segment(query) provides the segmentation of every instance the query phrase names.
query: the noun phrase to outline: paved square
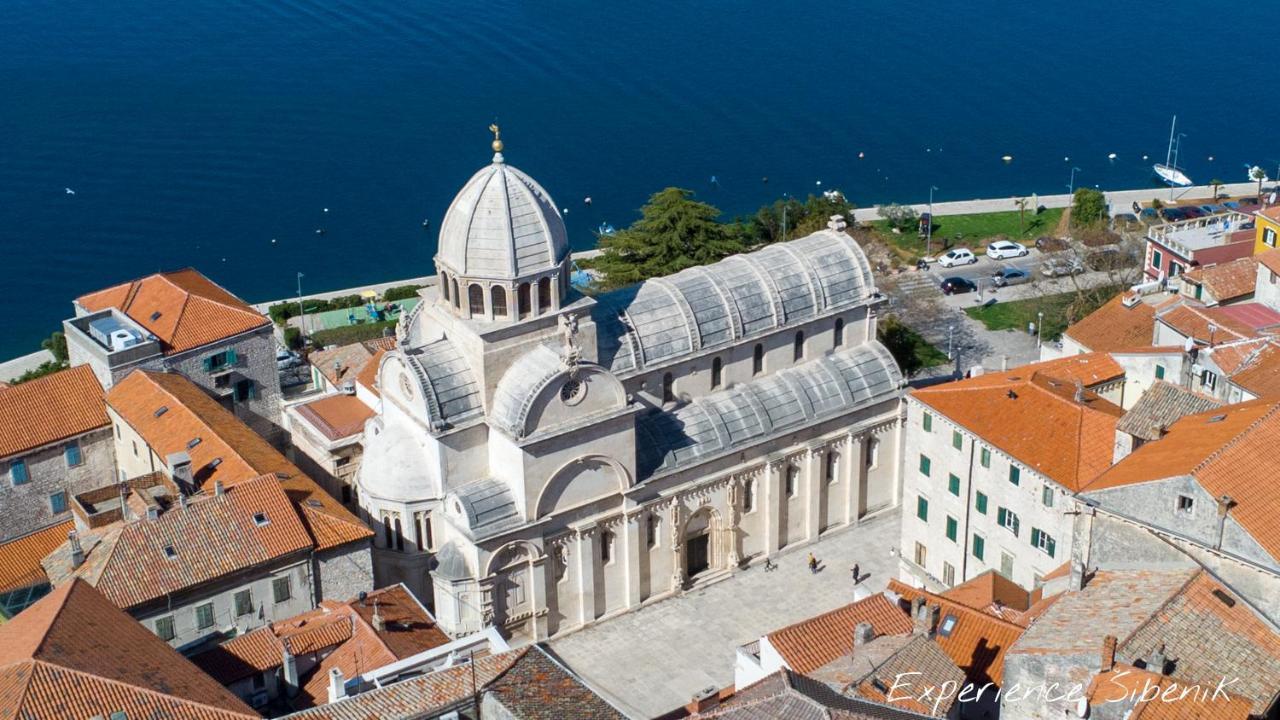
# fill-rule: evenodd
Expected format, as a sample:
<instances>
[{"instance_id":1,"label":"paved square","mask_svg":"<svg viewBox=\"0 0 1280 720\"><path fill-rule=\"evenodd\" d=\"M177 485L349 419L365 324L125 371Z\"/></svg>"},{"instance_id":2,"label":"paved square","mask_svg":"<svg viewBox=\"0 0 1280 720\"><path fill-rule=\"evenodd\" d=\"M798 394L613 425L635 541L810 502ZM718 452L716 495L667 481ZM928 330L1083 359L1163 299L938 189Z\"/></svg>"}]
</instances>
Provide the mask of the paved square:
<instances>
[{"instance_id":1,"label":"paved square","mask_svg":"<svg viewBox=\"0 0 1280 720\"><path fill-rule=\"evenodd\" d=\"M852 528L834 531L813 544L793 547L780 553L777 571L766 572L760 563L716 584L645 607L549 643L556 654L632 718L650 718L686 704L695 693L707 687L722 688L732 684L736 648L778 628L852 602L854 589L849 568L856 562L865 578L862 584L872 592L880 592L897 572L897 557L889 552L899 543L900 509L896 508ZM809 551L817 557L824 569L812 575L805 565Z\"/></svg>"}]
</instances>

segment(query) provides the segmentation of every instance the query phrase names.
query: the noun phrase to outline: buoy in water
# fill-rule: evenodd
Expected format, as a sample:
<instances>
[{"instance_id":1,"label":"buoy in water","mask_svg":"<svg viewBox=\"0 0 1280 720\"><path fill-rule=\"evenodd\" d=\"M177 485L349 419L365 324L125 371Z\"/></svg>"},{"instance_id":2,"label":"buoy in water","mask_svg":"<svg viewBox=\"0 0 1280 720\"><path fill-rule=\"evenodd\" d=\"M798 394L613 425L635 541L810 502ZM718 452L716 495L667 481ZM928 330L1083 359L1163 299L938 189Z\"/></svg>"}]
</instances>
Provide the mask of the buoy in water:
<instances>
[{"instance_id":1,"label":"buoy in water","mask_svg":"<svg viewBox=\"0 0 1280 720\"><path fill-rule=\"evenodd\" d=\"M272 244L276 244L277 243L277 239L276 238L272 238L271 241Z\"/></svg>"},{"instance_id":2,"label":"buoy in water","mask_svg":"<svg viewBox=\"0 0 1280 720\"><path fill-rule=\"evenodd\" d=\"M1009 155L1005 155L1001 157L1003 158L1002 159L1005 163L1009 163L1013 160L1013 156Z\"/></svg>"},{"instance_id":3,"label":"buoy in water","mask_svg":"<svg viewBox=\"0 0 1280 720\"><path fill-rule=\"evenodd\" d=\"M1113 160L1117 157L1116 153L1111 153L1107 156L1109 160Z\"/></svg>"},{"instance_id":4,"label":"buoy in water","mask_svg":"<svg viewBox=\"0 0 1280 720\"><path fill-rule=\"evenodd\" d=\"M322 209L324 213L328 213L329 212L329 208L326 207Z\"/></svg>"},{"instance_id":5,"label":"buoy in water","mask_svg":"<svg viewBox=\"0 0 1280 720\"><path fill-rule=\"evenodd\" d=\"M1144 154L1142 157L1143 161L1145 161L1149 159L1148 155Z\"/></svg>"},{"instance_id":6,"label":"buoy in water","mask_svg":"<svg viewBox=\"0 0 1280 720\"><path fill-rule=\"evenodd\" d=\"M587 206L592 204L592 198L589 196L584 198L584 202Z\"/></svg>"},{"instance_id":7,"label":"buoy in water","mask_svg":"<svg viewBox=\"0 0 1280 720\"><path fill-rule=\"evenodd\" d=\"M766 183L766 185L769 181L769 179L766 175L765 177L762 177L762 183Z\"/></svg>"},{"instance_id":8,"label":"buoy in water","mask_svg":"<svg viewBox=\"0 0 1280 720\"><path fill-rule=\"evenodd\" d=\"M320 228L315 231L315 234L320 235L322 235L326 234L326 230L324 228Z\"/></svg>"},{"instance_id":9,"label":"buoy in water","mask_svg":"<svg viewBox=\"0 0 1280 720\"><path fill-rule=\"evenodd\" d=\"M820 186L822 185L822 181L819 180L815 182L816 186Z\"/></svg>"},{"instance_id":10,"label":"buoy in water","mask_svg":"<svg viewBox=\"0 0 1280 720\"><path fill-rule=\"evenodd\" d=\"M1214 156L1209 156L1208 159L1209 163L1210 162L1214 161Z\"/></svg>"},{"instance_id":11,"label":"buoy in water","mask_svg":"<svg viewBox=\"0 0 1280 720\"><path fill-rule=\"evenodd\" d=\"M858 154L858 158L861 159L865 157L865 153L860 151Z\"/></svg>"},{"instance_id":12,"label":"buoy in water","mask_svg":"<svg viewBox=\"0 0 1280 720\"><path fill-rule=\"evenodd\" d=\"M425 218L422 222L422 226L424 229L428 228L430 224L430 220Z\"/></svg>"},{"instance_id":13,"label":"buoy in water","mask_svg":"<svg viewBox=\"0 0 1280 720\"><path fill-rule=\"evenodd\" d=\"M1070 160L1069 156L1065 157L1064 158L1064 162L1070 162Z\"/></svg>"}]
</instances>

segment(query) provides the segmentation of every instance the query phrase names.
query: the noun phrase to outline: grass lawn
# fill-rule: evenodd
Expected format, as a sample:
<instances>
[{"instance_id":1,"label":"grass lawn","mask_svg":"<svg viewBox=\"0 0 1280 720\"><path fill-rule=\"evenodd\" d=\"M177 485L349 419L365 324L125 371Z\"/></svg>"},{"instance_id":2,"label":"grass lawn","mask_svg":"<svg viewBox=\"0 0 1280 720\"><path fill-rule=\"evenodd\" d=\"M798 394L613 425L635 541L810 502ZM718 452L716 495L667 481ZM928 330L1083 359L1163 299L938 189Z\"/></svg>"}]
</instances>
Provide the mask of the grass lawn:
<instances>
[{"instance_id":1,"label":"grass lawn","mask_svg":"<svg viewBox=\"0 0 1280 720\"><path fill-rule=\"evenodd\" d=\"M1044 341L1057 340L1070 324L1090 313L1111 297L1115 293L1097 292L1090 296L1101 298L1101 302L1086 302L1078 306L1076 293L1066 293L968 308L964 310L969 316L981 322L990 330L994 331L1010 329L1025 332L1029 324L1037 322L1039 313L1044 312L1041 336ZM1114 288L1119 293L1120 288Z\"/></svg>"},{"instance_id":2,"label":"grass lawn","mask_svg":"<svg viewBox=\"0 0 1280 720\"><path fill-rule=\"evenodd\" d=\"M1064 209L1048 209L1038 215L1027 210L1020 230L1019 212L1003 212L934 217L933 248L935 255L942 249L958 245L971 247L977 252L982 251L988 238L1002 235L1031 246L1037 237L1052 233L1057 228ZM897 252L904 262L912 263L925 253L925 238L913 232L893 233L889 228L887 221L876 221L874 225L877 236Z\"/></svg>"},{"instance_id":3,"label":"grass lawn","mask_svg":"<svg viewBox=\"0 0 1280 720\"><path fill-rule=\"evenodd\" d=\"M930 368L942 365L946 365L950 362L946 353L933 346L913 331L910 333L915 336L918 340L915 346L914 355L920 361L920 365L922 369Z\"/></svg>"}]
</instances>

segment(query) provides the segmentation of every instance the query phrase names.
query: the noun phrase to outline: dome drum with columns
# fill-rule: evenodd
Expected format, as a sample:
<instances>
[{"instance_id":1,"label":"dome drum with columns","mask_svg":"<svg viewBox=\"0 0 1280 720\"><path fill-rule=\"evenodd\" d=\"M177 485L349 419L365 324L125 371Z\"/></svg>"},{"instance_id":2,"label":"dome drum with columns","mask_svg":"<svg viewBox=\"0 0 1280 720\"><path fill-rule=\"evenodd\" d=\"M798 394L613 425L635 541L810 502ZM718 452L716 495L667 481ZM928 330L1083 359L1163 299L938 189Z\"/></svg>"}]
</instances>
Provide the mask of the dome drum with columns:
<instances>
[{"instance_id":1,"label":"dome drum with columns","mask_svg":"<svg viewBox=\"0 0 1280 720\"><path fill-rule=\"evenodd\" d=\"M559 309L568 290L569 250L565 225L551 196L531 177L504 162L497 126L490 126L495 134L493 162L472 176L448 208L440 232L436 266L440 280L441 300L451 305L459 316L491 322L511 321L540 316Z\"/></svg>"}]
</instances>

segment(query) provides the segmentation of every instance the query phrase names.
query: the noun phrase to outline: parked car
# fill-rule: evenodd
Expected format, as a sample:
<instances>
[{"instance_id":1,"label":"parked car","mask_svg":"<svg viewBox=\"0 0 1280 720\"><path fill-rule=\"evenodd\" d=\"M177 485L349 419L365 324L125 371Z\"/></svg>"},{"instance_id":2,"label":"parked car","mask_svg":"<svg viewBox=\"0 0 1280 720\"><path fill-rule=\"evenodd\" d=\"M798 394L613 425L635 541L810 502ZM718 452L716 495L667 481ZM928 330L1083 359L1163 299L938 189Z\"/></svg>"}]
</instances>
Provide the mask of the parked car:
<instances>
[{"instance_id":1,"label":"parked car","mask_svg":"<svg viewBox=\"0 0 1280 720\"><path fill-rule=\"evenodd\" d=\"M942 266L948 268L956 266L977 263L978 259L973 252L965 248L955 248L945 253L938 259L938 263Z\"/></svg>"},{"instance_id":2,"label":"parked car","mask_svg":"<svg viewBox=\"0 0 1280 720\"><path fill-rule=\"evenodd\" d=\"M1063 239L1051 236L1041 236L1035 240L1035 247L1042 252L1048 253L1053 252L1057 252L1068 249L1069 243Z\"/></svg>"},{"instance_id":3,"label":"parked car","mask_svg":"<svg viewBox=\"0 0 1280 720\"><path fill-rule=\"evenodd\" d=\"M986 254L989 258L996 259L1002 259L1020 257L1026 256L1029 252L1027 248L1019 243L1011 241L997 241L988 245L986 249Z\"/></svg>"},{"instance_id":4,"label":"parked car","mask_svg":"<svg viewBox=\"0 0 1280 720\"><path fill-rule=\"evenodd\" d=\"M977 286L973 281L960 277L952 277L944 279L940 286L941 290L945 295L960 294L975 291L977 290Z\"/></svg>"},{"instance_id":5,"label":"parked car","mask_svg":"<svg viewBox=\"0 0 1280 720\"><path fill-rule=\"evenodd\" d=\"M1185 208L1166 207L1161 210L1161 214L1167 222L1175 222L1188 219L1191 217L1187 212Z\"/></svg>"},{"instance_id":6,"label":"parked car","mask_svg":"<svg viewBox=\"0 0 1280 720\"><path fill-rule=\"evenodd\" d=\"M993 275L991 280L996 287L1002 287L1020 284L1027 282L1031 279L1030 273L1024 270L1012 267L999 268Z\"/></svg>"},{"instance_id":7,"label":"parked car","mask_svg":"<svg viewBox=\"0 0 1280 720\"><path fill-rule=\"evenodd\" d=\"M1240 206L1251 207L1255 207L1260 205L1259 199L1256 197L1244 197L1237 200Z\"/></svg>"},{"instance_id":8,"label":"parked car","mask_svg":"<svg viewBox=\"0 0 1280 720\"><path fill-rule=\"evenodd\" d=\"M1095 271L1106 270L1114 270L1122 268L1125 264L1125 255L1117 249L1113 248L1104 248L1089 252L1085 258L1085 263L1088 268Z\"/></svg>"},{"instance_id":9,"label":"parked car","mask_svg":"<svg viewBox=\"0 0 1280 720\"><path fill-rule=\"evenodd\" d=\"M1222 212L1226 209L1223 205L1215 204L1206 204L1206 205L1197 206L1207 214L1214 214Z\"/></svg>"},{"instance_id":10,"label":"parked car","mask_svg":"<svg viewBox=\"0 0 1280 720\"><path fill-rule=\"evenodd\" d=\"M1241 210L1241 203L1234 201L1227 201L1223 203L1223 206L1231 210Z\"/></svg>"},{"instance_id":11,"label":"parked car","mask_svg":"<svg viewBox=\"0 0 1280 720\"><path fill-rule=\"evenodd\" d=\"M1207 213L1202 210L1198 207L1192 206L1185 206L1179 208L1185 215L1188 218L1197 218L1205 216Z\"/></svg>"},{"instance_id":12,"label":"parked car","mask_svg":"<svg viewBox=\"0 0 1280 720\"><path fill-rule=\"evenodd\" d=\"M299 355L284 348L277 348L277 364L279 370L287 370L301 365L302 361Z\"/></svg>"},{"instance_id":13,"label":"parked car","mask_svg":"<svg viewBox=\"0 0 1280 720\"><path fill-rule=\"evenodd\" d=\"M1070 257L1061 257L1050 259L1041 266L1041 273L1048 277L1059 277L1073 275L1082 273L1086 270L1079 258L1072 256Z\"/></svg>"}]
</instances>

